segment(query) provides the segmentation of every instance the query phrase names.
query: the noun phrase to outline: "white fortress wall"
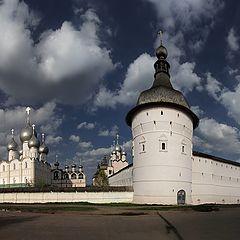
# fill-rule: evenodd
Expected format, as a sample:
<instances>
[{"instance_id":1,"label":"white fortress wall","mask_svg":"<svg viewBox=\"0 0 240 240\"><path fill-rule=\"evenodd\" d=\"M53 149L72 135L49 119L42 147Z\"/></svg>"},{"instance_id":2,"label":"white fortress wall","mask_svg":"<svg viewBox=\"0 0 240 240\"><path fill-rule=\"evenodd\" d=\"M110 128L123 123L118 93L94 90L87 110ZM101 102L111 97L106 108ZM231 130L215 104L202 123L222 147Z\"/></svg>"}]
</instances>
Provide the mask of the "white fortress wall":
<instances>
[{"instance_id":1,"label":"white fortress wall","mask_svg":"<svg viewBox=\"0 0 240 240\"><path fill-rule=\"evenodd\" d=\"M199 156L195 154L192 158L192 203L195 204L209 203L228 204L240 204L240 165L228 163L227 161L221 161L215 160L207 156L200 154Z\"/></svg>"},{"instance_id":2,"label":"white fortress wall","mask_svg":"<svg viewBox=\"0 0 240 240\"><path fill-rule=\"evenodd\" d=\"M132 186L133 184L133 167L132 165L128 165L130 166L126 167L115 174L109 177L109 185L112 186Z\"/></svg>"},{"instance_id":3,"label":"white fortress wall","mask_svg":"<svg viewBox=\"0 0 240 240\"><path fill-rule=\"evenodd\" d=\"M54 202L52 203L63 202L78 202L101 203L131 203L133 199L133 192L46 192L30 193L27 192L23 193L0 193L0 203L49 203Z\"/></svg>"}]
</instances>

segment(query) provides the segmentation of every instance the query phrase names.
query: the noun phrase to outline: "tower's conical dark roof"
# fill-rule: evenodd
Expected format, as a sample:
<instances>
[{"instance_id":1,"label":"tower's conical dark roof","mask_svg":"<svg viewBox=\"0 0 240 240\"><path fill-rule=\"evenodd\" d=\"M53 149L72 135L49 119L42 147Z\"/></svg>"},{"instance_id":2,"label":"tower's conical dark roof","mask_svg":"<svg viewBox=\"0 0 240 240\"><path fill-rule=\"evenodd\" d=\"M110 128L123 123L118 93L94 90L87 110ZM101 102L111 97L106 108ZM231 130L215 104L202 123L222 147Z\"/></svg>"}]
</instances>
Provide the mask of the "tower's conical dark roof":
<instances>
[{"instance_id":1,"label":"tower's conical dark roof","mask_svg":"<svg viewBox=\"0 0 240 240\"><path fill-rule=\"evenodd\" d=\"M196 128L198 124L199 120L198 118L190 109L188 102L180 91L174 89L171 83L170 78L169 70L170 66L166 60L168 53L166 48L161 44L156 50L156 55L158 59L157 60L154 65L155 71L153 84L151 88L142 92L139 97L137 103L136 107L131 110L127 115L126 120L128 125L131 126L132 118L135 112L143 108L151 106L166 106L170 107L184 110L188 114L189 114L193 121L194 128Z\"/></svg>"}]
</instances>

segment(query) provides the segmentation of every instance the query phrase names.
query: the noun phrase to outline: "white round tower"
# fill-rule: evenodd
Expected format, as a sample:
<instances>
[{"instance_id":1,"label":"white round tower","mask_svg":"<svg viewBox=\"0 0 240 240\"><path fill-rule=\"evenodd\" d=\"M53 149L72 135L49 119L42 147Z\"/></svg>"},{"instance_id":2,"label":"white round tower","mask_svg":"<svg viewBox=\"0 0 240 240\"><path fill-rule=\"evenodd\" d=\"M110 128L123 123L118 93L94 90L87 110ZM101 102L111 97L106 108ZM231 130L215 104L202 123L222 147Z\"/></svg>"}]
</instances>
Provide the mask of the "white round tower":
<instances>
[{"instance_id":1,"label":"white round tower","mask_svg":"<svg viewBox=\"0 0 240 240\"><path fill-rule=\"evenodd\" d=\"M167 55L167 50L162 44L157 48L156 52L157 60L154 65L155 71L153 86L140 94L137 104L127 115L126 119L127 123L132 129L133 141L133 156L133 175L134 203L165 204L191 204L192 165L191 157L192 155L192 141L193 129L197 127L199 121L197 116L191 111L187 102L182 93L174 89L171 84L169 72L170 64L166 61Z\"/></svg>"}]
</instances>

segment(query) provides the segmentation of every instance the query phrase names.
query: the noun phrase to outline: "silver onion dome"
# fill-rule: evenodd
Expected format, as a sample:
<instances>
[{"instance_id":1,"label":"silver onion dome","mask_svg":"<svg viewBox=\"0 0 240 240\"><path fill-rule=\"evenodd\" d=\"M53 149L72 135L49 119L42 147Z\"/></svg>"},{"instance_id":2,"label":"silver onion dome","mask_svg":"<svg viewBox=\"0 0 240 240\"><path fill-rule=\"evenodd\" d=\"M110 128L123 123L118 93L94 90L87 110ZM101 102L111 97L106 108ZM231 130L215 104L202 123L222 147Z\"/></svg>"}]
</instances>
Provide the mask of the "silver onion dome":
<instances>
[{"instance_id":1,"label":"silver onion dome","mask_svg":"<svg viewBox=\"0 0 240 240\"><path fill-rule=\"evenodd\" d=\"M20 136L20 140L23 142L29 141L31 138L33 134L33 132L32 128L29 123L21 130Z\"/></svg>"},{"instance_id":2,"label":"silver onion dome","mask_svg":"<svg viewBox=\"0 0 240 240\"><path fill-rule=\"evenodd\" d=\"M28 142L28 147L31 148L32 147L39 148L40 144L39 140L38 139L35 135L35 131L34 129L35 125L33 123L32 128L32 133L33 133L30 139Z\"/></svg>"},{"instance_id":3,"label":"silver onion dome","mask_svg":"<svg viewBox=\"0 0 240 240\"><path fill-rule=\"evenodd\" d=\"M8 151L12 150L13 151L17 151L18 149L18 145L15 141L13 137L8 144L7 147Z\"/></svg>"},{"instance_id":4,"label":"silver onion dome","mask_svg":"<svg viewBox=\"0 0 240 240\"><path fill-rule=\"evenodd\" d=\"M18 149L18 144L15 142L14 137L14 129L11 130L12 135L11 139L8 144L7 147L8 151L12 150L13 151L17 151Z\"/></svg>"},{"instance_id":5,"label":"silver onion dome","mask_svg":"<svg viewBox=\"0 0 240 240\"><path fill-rule=\"evenodd\" d=\"M46 154L47 155L49 151L49 148L46 146L45 141L45 136L43 132L42 137L42 142L39 148L39 153L42 154Z\"/></svg>"},{"instance_id":6,"label":"silver onion dome","mask_svg":"<svg viewBox=\"0 0 240 240\"><path fill-rule=\"evenodd\" d=\"M118 144L116 144L115 149L115 151L121 152L122 150L120 145Z\"/></svg>"},{"instance_id":7,"label":"silver onion dome","mask_svg":"<svg viewBox=\"0 0 240 240\"><path fill-rule=\"evenodd\" d=\"M30 140L33 134L33 131L34 133L34 135L37 136L37 134L35 130L34 132L33 129L30 124L30 110L31 110L28 106L26 109L26 126L21 130L20 134L20 138L21 142L25 142Z\"/></svg>"}]
</instances>

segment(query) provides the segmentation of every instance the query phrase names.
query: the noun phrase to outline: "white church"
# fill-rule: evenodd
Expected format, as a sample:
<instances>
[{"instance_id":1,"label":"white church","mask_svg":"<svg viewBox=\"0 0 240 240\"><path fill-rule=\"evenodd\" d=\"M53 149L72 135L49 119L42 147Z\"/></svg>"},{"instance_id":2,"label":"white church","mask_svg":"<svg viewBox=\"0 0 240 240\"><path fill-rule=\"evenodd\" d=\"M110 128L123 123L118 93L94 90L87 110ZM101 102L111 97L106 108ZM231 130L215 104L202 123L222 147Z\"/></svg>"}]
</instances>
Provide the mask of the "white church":
<instances>
[{"instance_id":1,"label":"white church","mask_svg":"<svg viewBox=\"0 0 240 240\"><path fill-rule=\"evenodd\" d=\"M224 159L198 152L193 152L193 130L198 127L199 119L191 110L187 101L181 92L174 89L171 83L169 71L170 66L166 59L168 54L167 49L163 46L161 41L161 45L156 49L157 60L154 65L155 71L153 84L151 88L142 92L139 97L136 106L127 113L126 120L127 124L131 127L132 133L132 150L133 164L127 166L111 176L109 176L109 182L111 186L133 186L133 203L148 204L200 204L204 203L235 204L240 204L240 163Z\"/></svg>"},{"instance_id":2,"label":"white church","mask_svg":"<svg viewBox=\"0 0 240 240\"><path fill-rule=\"evenodd\" d=\"M78 168L74 163L70 168L66 164L65 169L60 169L58 161L52 166L47 162L47 157L49 150L45 143L45 136L42 132L40 143L34 124L30 125L30 108L26 107L26 123L20 132L20 136L21 146L18 145L15 139L14 133L14 129L12 129L12 136L7 146L8 154L8 160L0 160L0 188L39 187L50 186L59 188L84 187L86 186L86 177L81 164Z\"/></svg>"}]
</instances>

